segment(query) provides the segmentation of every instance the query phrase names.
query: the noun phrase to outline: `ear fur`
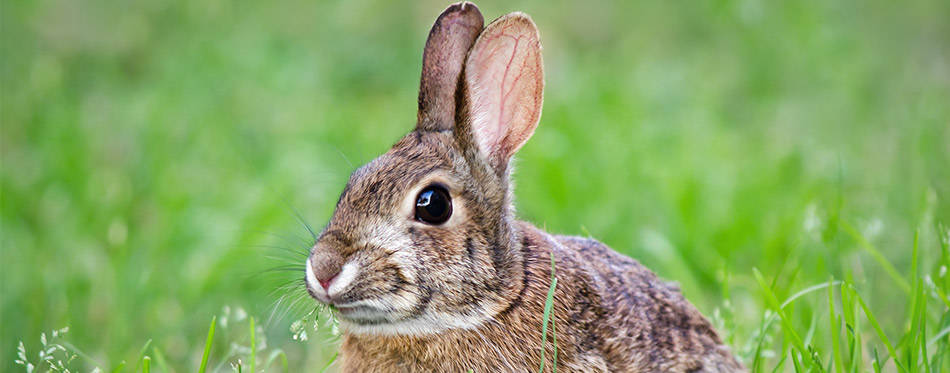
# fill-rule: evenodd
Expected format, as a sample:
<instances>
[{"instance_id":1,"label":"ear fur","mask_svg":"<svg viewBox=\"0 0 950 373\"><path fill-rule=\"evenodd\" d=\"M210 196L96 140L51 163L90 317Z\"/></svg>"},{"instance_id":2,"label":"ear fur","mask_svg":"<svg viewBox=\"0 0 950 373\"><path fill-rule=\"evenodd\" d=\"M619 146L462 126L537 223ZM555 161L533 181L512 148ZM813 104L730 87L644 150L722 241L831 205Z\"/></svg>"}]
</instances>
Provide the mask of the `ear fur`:
<instances>
[{"instance_id":1,"label":"ear fur","mask_svg":"<svg viewBox=\"0 0 950 373\"><path fill-rule=\"evenodd\" d=\"M504 173L512 156L531 137L540 119L543 97L543 70L540 39L536 25L528 15L515 11L490 23L479 36L469 52L464 65L462 95L464 113L460 113L459 132L467 132L469 142L478 147L478 152L485 156L497 172Z\"/></svg>"},{"instance_id":2,"label":"ear fur","mask_svg":"<svg viewBox=\"0 0 950 373\"><path fill-rule=\"evenodd\" d=\"M417 120L417 129L427 131L452 130L455 125L454 121L456 112L456 94L465 56L482 29L484 22L482 15L474 4L467 2L452 4L440 15L431 28L425 47L423 57L423 64L418 101L419 108Z\"/></svg>"}]
</instances>

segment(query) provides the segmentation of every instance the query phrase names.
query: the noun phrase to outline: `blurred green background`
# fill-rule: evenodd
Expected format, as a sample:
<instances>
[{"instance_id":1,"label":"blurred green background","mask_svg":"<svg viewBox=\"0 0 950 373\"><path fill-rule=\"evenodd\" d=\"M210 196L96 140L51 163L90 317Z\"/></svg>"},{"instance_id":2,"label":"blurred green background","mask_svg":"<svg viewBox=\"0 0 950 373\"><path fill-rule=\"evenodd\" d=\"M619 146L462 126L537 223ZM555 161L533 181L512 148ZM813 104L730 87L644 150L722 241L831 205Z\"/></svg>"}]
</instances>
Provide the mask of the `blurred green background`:
<instances>
[{"instance_id":1,"label":"blurred green background","mask_svg":"<svg viewBox=\"0 0 950 373\"><path fill-rule=\"evenodd\" d=\"M134 359L146 341L180 372L197 368L211 317L240 307L256 318L269 347L286 351L292 371L322 367L335 349L335 340L325 329L305 343L292 339L289 325L314 305L298 292L280 302L281 287L302 275L290 271L258 272L300 261L272 246L301 250L290 235L308 237L289 211L296 210L317 229L327 220L352 168L377 156L413 127L422 49L429 27L448 1L145 1L4 0L0 17L2 89L0 279L0 370L12 372L19 340L34 357L42 332L69 326L67 341L106 369ZM680 282L687 297L716 321L735 350L744 357L767 306L751 269L760 269L780 296L850 274L888 333L905 329L907 295L842 226L851 225L903 275L909 274L915 231L920 233L920 270L941 285L940 224L950 222L950 3L946 1L517 1L478 1L487 21L517 9L532 15L541 30L546 72L545 106L539 130L519 154L516 182L518 215L552 232L590 235L643 262L665 278ZM805 297L794 321L805 327L827 307L827 295ZM212 365L223 362L227 344L216 348ZM933 302L934 320L947 308Z\"/></svg>"}]
</instances>

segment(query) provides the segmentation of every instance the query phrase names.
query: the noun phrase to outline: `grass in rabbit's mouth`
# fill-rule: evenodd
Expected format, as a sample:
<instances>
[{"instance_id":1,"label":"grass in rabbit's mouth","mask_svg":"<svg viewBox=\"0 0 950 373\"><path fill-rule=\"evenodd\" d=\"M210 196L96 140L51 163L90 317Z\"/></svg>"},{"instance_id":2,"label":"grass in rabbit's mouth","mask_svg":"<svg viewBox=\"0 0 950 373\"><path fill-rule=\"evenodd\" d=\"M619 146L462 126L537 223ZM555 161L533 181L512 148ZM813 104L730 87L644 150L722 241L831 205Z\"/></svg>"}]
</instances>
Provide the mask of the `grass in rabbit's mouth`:
<instances>
[{"instance_id":1,"label":"grass in rabbit's mouth","mask_svg":"<svg viewBox=\"0 0 950 373\"><path fill-rule=\"evenodd\" d=\"M330 310L315 310L299 279L316 228L328 219L353 167L384 151L411 128L416 112L422 44L436 10L431 2L199 2L46 0L4 2L0 14L0 107L0 371L91 370L141 372L147 355L151 371L196 371L206 355L208 371L311 371L326 366L339 348ZM517 215L554 233L589 235L644 263L666 280L678 282L686 297L711 319L731 349L754 371L867 372L949 372L950 251L946 224L950 223L950 30L948 1L763 1L651 2L612 0L588 2L553 0L541 3L488 0L477 2L487 18L518 9L532 15L540 28L548 74L541 126L516 157ZM209 340L209 322L216 316L216 328ZM547 338L564 332L552 324Z\"/></svg>"}]
</instances>

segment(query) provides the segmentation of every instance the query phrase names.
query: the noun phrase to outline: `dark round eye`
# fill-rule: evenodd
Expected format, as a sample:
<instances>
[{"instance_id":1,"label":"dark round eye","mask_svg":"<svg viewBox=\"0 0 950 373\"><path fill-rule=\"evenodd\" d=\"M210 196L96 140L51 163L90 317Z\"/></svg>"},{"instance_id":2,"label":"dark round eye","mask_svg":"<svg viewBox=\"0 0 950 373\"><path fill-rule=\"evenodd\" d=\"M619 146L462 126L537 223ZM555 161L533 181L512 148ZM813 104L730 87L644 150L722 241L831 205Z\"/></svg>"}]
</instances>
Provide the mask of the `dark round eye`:
<instances>
[{"instance_id":1,"label":"dark round eye","mask_svg":"<svg viewBox=\"0 0 950 373\"><path fill-rule=\"evenodd\" d=\"M451 200L448 191L443 187L436 185L426 187L420 192L417 198L415 212L415 218L422 222L434 225L438 225L447 221L450 217L452 213L452 209Z\"/></svg>"}]
</instances>

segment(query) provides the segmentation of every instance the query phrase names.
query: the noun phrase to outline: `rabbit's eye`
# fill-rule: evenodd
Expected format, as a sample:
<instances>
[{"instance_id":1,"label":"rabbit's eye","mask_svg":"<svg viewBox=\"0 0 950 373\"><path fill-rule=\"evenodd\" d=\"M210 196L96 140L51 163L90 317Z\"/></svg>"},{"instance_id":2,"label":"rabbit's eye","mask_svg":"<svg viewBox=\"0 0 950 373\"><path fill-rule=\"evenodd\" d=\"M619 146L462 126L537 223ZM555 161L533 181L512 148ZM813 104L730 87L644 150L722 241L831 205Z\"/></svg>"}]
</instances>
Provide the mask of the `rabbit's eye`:
<instances>
[{"instance_id":1,"label":"rabbit's eye","mask_svg":"<svg viewBox=\"0 0 950 373\"><path fill-rule=\"evenodd\" d=\"M451 200L448 191L443 187L434 185L424 188L417 197L415 213L415 218L420 221L428 224L437 225L446 222L452 214L452 209Z\"/></svg>"}]
</instances>

